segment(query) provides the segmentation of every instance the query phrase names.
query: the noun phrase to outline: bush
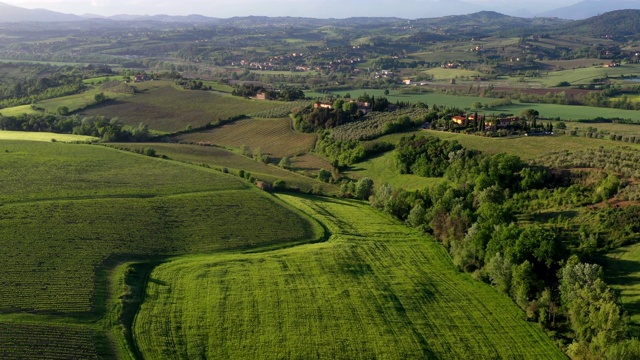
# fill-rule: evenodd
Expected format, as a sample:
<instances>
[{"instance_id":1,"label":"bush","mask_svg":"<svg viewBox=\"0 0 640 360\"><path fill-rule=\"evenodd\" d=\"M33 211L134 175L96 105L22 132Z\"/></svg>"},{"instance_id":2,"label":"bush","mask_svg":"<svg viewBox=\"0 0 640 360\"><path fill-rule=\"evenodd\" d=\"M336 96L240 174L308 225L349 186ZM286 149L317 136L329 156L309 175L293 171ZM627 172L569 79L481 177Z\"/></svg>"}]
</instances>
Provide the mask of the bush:
<instances>
[{"instance_id":1,"label":"bush","mask_svg":"<svg viewBox=\"0 0 640 360\"><path fill-rule=\"evenodd\" d=\"M156 156L156 152L155 149L151 148L145 148L144 151L144 155L152 157L154 157Z\"/></svg>"}]
</instances>

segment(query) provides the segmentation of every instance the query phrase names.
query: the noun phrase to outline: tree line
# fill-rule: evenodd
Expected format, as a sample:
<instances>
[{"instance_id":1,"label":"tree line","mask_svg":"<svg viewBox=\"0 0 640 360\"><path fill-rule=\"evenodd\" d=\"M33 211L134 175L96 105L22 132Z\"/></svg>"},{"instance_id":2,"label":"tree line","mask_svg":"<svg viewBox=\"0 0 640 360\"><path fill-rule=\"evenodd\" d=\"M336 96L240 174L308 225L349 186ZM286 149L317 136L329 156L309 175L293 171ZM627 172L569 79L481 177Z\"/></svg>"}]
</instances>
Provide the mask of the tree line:
<instances>
[{"instance_id":1,"label":"tree line","mask_svg":"<svg viewBox=\"0 0 640 360\"><path fill-rule=\"evenodd\" d=\"M0 115L0 130L19 131L46 132L69 134L84 135L97 137L104 141L134 141L138 142L145 141L149 138L149 133L148 126L142 123L134 127L124 125L118 118L109 118L102 116L88 116L74 115L68 116L53 114L23 114L13 117L5 117Z\"/></svg>"},{"instance_id":2,"label":"tree line","mask_svg":"<svg viewBox=\"0 0 640 360\"><path fill-rule=\"evenodd\" d=\"M639 356L640 343L630 339L625 313L613 291L603 280L601 267L594 264L597 251L621 245L621 238L634 239L634 234L621 229L640 229L635 213L640 215L640 207L593 209L590 217L599 217L591 225L578 227L569 219L559 219L523 225L518 217L533 213L530 208L544 193L550 203L573 208L610 199L617 194L623 183L615 173L591 174L576 177L544 167L527 165L518 156L502 154L490 156L466 149L457 143L431 138L410 137L400 140L395 157L399 172L414 172L426 176L443 176L446 180L431 188L410 192L382 184L369 199L372 205L435 237L447 248L456 266L480 280L491 284L508 296L524 310L531 321L536 321L551 332L568 336L571 340L566 350L572 356L582 358L614 358L622 353L633 351Z\"/></svg>"}]
</instances>

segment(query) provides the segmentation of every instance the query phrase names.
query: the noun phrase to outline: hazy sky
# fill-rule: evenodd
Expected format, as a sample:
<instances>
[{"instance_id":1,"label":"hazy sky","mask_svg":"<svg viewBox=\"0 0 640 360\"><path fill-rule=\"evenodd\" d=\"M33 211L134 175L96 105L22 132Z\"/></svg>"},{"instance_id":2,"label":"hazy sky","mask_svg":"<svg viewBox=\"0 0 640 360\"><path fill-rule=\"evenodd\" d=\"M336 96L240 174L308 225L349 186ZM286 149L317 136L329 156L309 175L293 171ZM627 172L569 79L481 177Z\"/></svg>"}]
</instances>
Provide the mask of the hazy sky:
<instances>
[{"instance_id":1,"label":"hazy sky","mask_svg":"<svg viewBox=\"0 0 640 360\"><path fill-rule=\"evenodd\" d=\"M418 18L470 13L482 10L493 10L516 15L532 15L548 10L576 3L581 0L375 0L211 0L207 1L203 0L0 0L2 2L27 8L42 8L66 13L81 14L89 13L103 15L128 14L160 14L179 15L198 14L222 18L252 15L281 16L301 16L323 18L342 18L356 16L391 16L407 18Z\"/></svg>"}]
</instances>

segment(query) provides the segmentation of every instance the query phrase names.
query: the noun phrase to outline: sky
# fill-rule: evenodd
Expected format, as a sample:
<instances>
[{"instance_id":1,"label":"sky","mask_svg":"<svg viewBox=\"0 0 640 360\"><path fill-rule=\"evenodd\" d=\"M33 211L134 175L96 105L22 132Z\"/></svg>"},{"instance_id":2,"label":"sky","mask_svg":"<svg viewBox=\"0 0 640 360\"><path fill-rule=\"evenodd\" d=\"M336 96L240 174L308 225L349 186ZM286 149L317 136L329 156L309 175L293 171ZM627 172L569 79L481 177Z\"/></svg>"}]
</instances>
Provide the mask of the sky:
<instances>
[{"instance_id":1,"label":"sky","mask_svg":"<svg viewBox=\"0 0 640 360\"><path fill-rule=\"evenodd\" d=\"M409 18L409 19L473 13L482 10L492 10L511 15L526 16L535 14L576 3L581 0L349 0L178 0L0 0L1 2L26 8L42 8L55 11L80 15L84 14L111 15L121 14L142 15L154 15L158 14L179 15L197 14L214 17L225 18L236 16L260 15L265 16L300 16L320 18L345 18L355 16L372 16Z\"/></svg>"}]
</instances>

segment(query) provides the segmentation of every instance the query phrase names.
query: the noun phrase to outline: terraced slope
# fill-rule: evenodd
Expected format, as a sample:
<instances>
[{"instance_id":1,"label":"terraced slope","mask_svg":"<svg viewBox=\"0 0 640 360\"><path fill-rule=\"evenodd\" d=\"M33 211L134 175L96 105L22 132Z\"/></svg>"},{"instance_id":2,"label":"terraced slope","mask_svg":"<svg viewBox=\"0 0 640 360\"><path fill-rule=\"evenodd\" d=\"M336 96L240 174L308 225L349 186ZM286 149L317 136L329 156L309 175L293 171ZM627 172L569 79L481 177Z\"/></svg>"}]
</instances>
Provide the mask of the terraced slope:
<instances>
[{"instance_id":1,"label":"terraced slope","mask_svg":"<svg viewBox=\"0 0 640 360\"><path fill-rule=\"evenodd\" d=\"M312 358L334 359L503 358L543 359L565 357L536 325L524 321L524 314L509 300L490 287L477 282L454 268L447 253L439 244L360 202L283 195L279 197L320 221L333 234L328 242L257 254L235 254L187 257L158 266L152 273L145 300L135 322L135 338L145 358L172 358L176 359L213 358L235 359Z\"/></svg>"}]
</instances>

